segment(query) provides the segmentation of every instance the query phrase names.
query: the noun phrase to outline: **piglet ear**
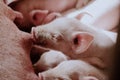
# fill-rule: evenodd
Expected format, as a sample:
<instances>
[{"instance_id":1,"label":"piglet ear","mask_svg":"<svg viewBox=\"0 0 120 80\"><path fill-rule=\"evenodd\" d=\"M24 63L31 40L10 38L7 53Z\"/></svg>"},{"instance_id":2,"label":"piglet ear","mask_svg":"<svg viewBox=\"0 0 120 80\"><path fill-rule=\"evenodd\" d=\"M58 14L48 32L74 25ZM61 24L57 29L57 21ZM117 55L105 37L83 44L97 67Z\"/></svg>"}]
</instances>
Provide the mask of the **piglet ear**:
<instances>
[{"instance_id":1,"label":"piglet ear","mask_svg":"<svg viewBox=\"0 0 120 80\"><path fill-rule=\"evenodd\" d=\"M95 77L91 76L87 76L82 79L83 80L100 80Z\"/></svg>"},{"instance_id":2,"label":"piglet ear","mask_svg":"<svg viewBox=\"0 0 120 80\"><path fill-rule=\"evenodd\" d=\"M74 32L72 36L73 36L72 42L73 40L73 44L72 48L76 54L79 54L87 50L91 44L94 38L92 34L85 32L75 32L75 34Z\"/></svg>"},{"instance_id":3,"label":"piglet ear","mask_svg":"<svg viewBox=\"0 0 120 80\"><path fill-rule=\"evenodd\" d=\"M47 15L48 14L48 10L33 10L29 13L31 21L34 25L38 26L37 25L43 24L42 23L42 22Z\"/></svg>"}]
</instances>

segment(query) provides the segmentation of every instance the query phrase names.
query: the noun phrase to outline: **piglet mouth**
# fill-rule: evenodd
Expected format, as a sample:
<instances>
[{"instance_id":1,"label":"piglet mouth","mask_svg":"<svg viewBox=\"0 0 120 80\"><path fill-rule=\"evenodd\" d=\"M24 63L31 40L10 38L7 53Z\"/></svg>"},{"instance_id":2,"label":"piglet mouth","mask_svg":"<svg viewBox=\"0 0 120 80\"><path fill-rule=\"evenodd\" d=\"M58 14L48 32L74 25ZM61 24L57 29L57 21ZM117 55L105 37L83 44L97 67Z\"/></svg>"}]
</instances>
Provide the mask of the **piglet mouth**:
<instances>
[{"instance_id":1,"label":"piglet mouth","mask_svg":"<svg viewBox=\"0 0 120 80\"><path fill-rule=\"evenodd\" d=\"M33 38L33 43L37 45L44 46L48 45L47 44L47 41L44 40L44 37L38 36L37 37L37 32L35 32L35 28L32 28L32 33L31 31Z\"/></svg>"},{"instance_id":2,"label":"piglet mouth","mask_svg":"<svg viewBox=\"0 0 120 80\"><path fill-rule=\"evenodd\" d=\"M34 44L39 45L44 47L48 44L47 41L43 40L39 38L40 39L35 39Z\"/></svg>"},{"instance_id":3,"label":"piglet mouth","mask_svg":"<svg viewBox=\"0 0 120 80\"><path fill-rule=\"evenodd\" d=\"M48 44L47 43L46 41L37 41L36 44L44 47Z\"/></svg>"}]
</instances>

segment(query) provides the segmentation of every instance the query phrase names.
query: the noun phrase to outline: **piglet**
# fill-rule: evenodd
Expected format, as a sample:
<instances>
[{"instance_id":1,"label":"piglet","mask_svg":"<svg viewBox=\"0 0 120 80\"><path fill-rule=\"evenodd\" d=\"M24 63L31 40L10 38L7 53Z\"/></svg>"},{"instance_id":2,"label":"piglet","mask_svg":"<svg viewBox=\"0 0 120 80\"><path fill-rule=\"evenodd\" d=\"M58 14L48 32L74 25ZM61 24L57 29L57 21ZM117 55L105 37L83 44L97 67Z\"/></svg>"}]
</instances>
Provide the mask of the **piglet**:
<instances>
[{"instance_id":1,"label":"piglet","mask_svg":"<svg viewBox=\"0 0 120 80\"><path fill-rule=\"evenodd\" d=\"M96 28L92 26L88 25L86 25L80 22L76 19L70 18L59 18L48 24L39 26L32 29L32 33L35 39L36 44L44 47L50 49L62 51L64 54L68 56L72 59L79 59L83 60L96 67L103 70L106 73L110 71L110 67L108 67L112 65L113 56L114 52L114 48L116 40L117 35L116 34L116 33L111 32Z\"/></svg>"},{"instance_id":2,"label":"piglet","mask_svg":"<svg viewBox=\"0 0 120 80\"><path fill-rule=\"evenodd\" d=\"M38 59L37 63L34 64L34 67L37 72L46 71L46 70L51 69L55 67L60 63L63 61L69 60L68 59L68 57L61 52L52 50L49 51L44 53L43 53L39 60Z\"/></svg>"},{"instance_id":3,"label":"piglet","mask_svg":"<svg viewBox=\"0 0 120 80\"><path fill-rule=\"evenodd\" d=\"M79 60L68 60L70 61L65 61L61 62L58 66L52 69L45 71L41 73L39 73L39 78L40 76L41 80L107 80L107 79L104 74L100 71L98 70L94 67L83 61Z\"/></svg>"}]
</instances>

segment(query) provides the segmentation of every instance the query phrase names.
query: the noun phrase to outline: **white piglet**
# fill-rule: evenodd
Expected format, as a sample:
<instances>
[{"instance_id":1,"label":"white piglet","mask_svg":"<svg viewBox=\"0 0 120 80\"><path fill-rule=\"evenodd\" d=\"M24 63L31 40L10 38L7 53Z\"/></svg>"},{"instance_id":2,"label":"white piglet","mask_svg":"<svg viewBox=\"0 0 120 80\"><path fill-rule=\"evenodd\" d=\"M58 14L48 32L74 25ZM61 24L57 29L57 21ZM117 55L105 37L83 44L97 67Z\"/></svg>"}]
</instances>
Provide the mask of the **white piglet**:
<instances>
[{"instance_id":1,"label":"white piglet","mask_svg":"<svg viewBox=\"0 0 120 80\"><path fill-rule=\"evenodd\" d=\"M54 68L47 71L45 71L41 73L39 73L39 76L41 80L107 80L107 79L103 73L98 70L94 67L83 61L77 60L67 60L69 61L64 61L59 64L59 65Z\"/></svg>"},{"instance_id":2,"label":"white piglet","mask_svg":"<svg viewBox=\"0 0 120 80\"><path fill-rule=\"evenodd\" d=\"M110 67L108 67L112 65L113 56L114 52L114 48L116 40L117 35L114 33L100 29L93 27L89 25L87 25L80 23L77 19L69 18L59 18L48 24L39 26L32 29L32 33L35 39L35 43L49 49L57 50L62 52L66 55L70 57L72 59L79 59L85 61L94 66L102 70L106 73L110 71Z\"/></svg>"},{"instance_id":3,"label":"white piglet","mask_svg":"<svg viewBox=\"0 0 120 80\"><path fill-rule=\"evenodd\" d=\"M44 71L51 69L55 67L60 63L63 61L69 60L68 59L68 57L61 52L52 50L51 49L50 51L43 53L40 58L37 62L37 63L34 64L35 71L39 72Z\"/></svg>"}]
</instances>

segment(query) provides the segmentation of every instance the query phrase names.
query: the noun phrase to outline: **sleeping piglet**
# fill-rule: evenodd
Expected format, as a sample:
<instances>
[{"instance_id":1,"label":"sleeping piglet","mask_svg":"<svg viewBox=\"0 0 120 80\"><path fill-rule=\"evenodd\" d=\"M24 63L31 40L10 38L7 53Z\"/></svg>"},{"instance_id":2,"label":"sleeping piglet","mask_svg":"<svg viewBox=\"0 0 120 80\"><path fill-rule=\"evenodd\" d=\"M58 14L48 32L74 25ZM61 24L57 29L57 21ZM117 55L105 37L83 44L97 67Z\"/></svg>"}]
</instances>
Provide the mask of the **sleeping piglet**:
<instances>
[{"instance_id":1,"label":"sleeping piglet","mask_svg":"<svg viewBox=\"0 0 120 80\"><path fill-rule=\"evenodd\" d=\"M39 76L41 80L104 80L108 79L104 76L102 72L98 70L94 67L83 61L79 60L67 60L69 61L64 61L62 62L56 67L52 69L45 71L41 73L39 73Z\"/></svg>"},{"instance_id":2,"label":"sleeping piglet","mask_svg":"<svg viewBox=\"0 0 120 80\"><path fill-rule=\"evenodd\" d=\"M116 41L116 36L118 36L114 33L100 29L93 27L89 25L84 25L86 24L80 23L77 19L69 18L58 18L52 22L45 25L43 25L36 27L32 29L32 33L34 37L35 41L35 43L46 48L51 49L57 50L61 51L72 59L79 59L83 60L96 67L100 69L104 70L105 73L110 71L109 69L112 64L112 59L114 50L114 46Z\"/></svg>"},{"instance_id":3,"label":"sleeping piglet","mask_svg":"<svg viewBox=\"0 0 120 80\"><path fill-rule=\"evenodd\" d=\"M45 71L49 69L51 69L55 67L60 63L63 61L69 60L68 59L68 57L61 52L53 50L49 50L51 51L45 52L43 53L40 58L37 62L37 63L34 64L35 71L38 72Z\"/></svg>"}]
</instances>

